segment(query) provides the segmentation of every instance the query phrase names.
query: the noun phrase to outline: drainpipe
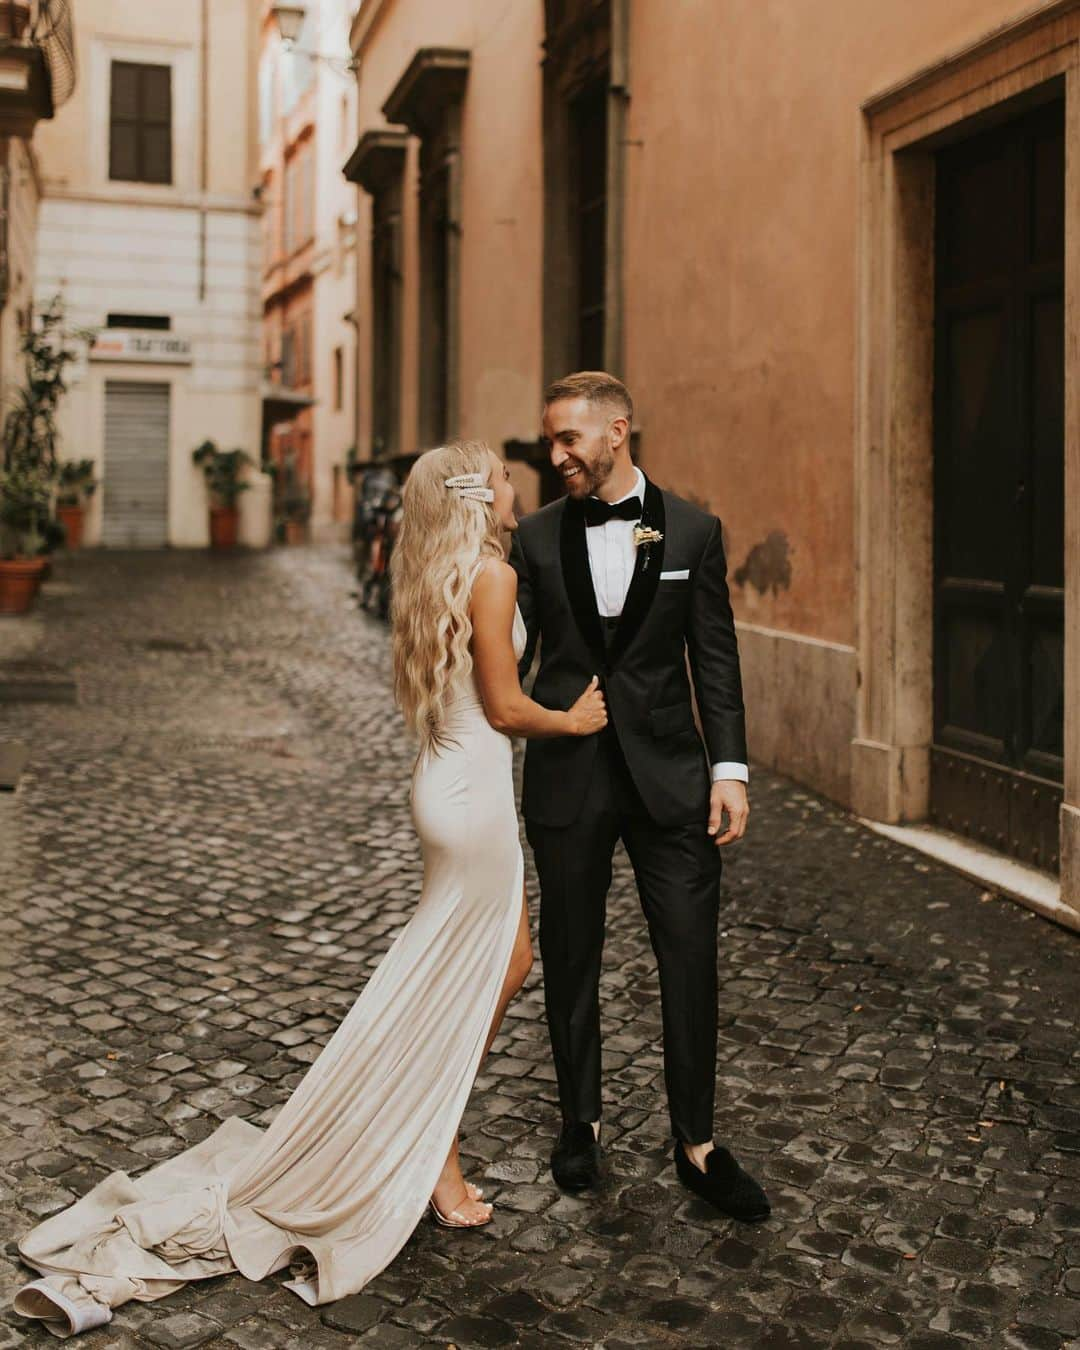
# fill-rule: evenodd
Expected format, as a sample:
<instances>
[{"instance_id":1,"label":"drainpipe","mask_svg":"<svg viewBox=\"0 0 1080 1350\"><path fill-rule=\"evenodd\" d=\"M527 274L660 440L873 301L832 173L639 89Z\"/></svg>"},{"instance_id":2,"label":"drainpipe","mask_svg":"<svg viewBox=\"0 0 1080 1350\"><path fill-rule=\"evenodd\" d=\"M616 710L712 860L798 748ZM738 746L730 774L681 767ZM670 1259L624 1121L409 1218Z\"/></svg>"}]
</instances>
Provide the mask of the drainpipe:
<instances>
[{"instance_id":1,"label":"drainpipe","mask_svg":"<svg viewBox=\"0 0 1080 1350\"><path fill-rule=\"evenodd\" d=\"M626 117L629 98L629 36L630 0L611 0L611 36L607 142L608 156L605 306L605 324L604 347L608 369L625 378L624 321L624 242L626 143Z\"/></svg>"},{"instance_id":2,"label":"drainpipe","mask_svg":"<svg viewBox=\"0 0 1080 1350\"><path fill-rule=\"evenodd\" d=\"M200 303L206 299L207 250L207 231L208 227L206 197L208 185L208 111L209 93L208 86L209 34L209 0L201 0L200 75L200 203L199 207L198 290Z\"/></svg>"}]
</instances>

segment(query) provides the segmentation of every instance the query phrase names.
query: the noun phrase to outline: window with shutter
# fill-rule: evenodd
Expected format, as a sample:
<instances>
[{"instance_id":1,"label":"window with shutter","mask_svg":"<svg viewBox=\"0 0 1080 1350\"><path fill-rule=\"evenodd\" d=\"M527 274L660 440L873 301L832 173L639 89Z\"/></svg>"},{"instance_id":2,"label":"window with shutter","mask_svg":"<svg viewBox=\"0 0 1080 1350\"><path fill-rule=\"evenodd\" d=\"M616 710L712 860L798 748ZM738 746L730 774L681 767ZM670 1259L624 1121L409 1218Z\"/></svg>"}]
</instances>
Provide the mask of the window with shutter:
<instances>
[{"instance_id":1,"label":"window with shutter","mask_svg":"<svg viewBox=\"0 0 1080 1350\"><path fill-rule=\"evenodd\" d=\"M116 181L135 181L160 184L172 184L171 66L130 62L112 61L111 68L109 178Z\"/></svg>"},{"instance_id":2,"label":"window with shutter","mask_svg":"<svg viewBox=\"0 0 1080 1350\"><path fill-rule=\"evenodd\" d=\"M290 160L285 163L284 174L284 188L282 208L282 214L283 252L286 257L290 256L295 246L294 229L295 174L295 160Z\"/></svg>"}]
</instances>

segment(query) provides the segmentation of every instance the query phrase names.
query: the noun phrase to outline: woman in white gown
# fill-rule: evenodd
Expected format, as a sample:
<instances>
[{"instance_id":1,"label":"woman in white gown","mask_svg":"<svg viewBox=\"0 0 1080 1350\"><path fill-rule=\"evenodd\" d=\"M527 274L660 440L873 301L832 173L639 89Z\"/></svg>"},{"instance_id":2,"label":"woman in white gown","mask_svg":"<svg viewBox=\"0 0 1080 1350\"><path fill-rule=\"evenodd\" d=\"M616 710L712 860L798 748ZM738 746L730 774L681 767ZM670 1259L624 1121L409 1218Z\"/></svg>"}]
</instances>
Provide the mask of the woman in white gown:
<instances>
[{"instance_id":1,"label":"woman in white gown","mask_svg":"<svg viewBox=\"0 0 1080 1350\"><path fill-rule=\"evenodd\" d=\"M454 1228L488 1223L492 1209L461 1176L456 1132L479 1066L532 962L512 775L511 736L593 735L607 720L595 680L568 712L545 710L522 694L515 664L525 642L513 571L505 561L504 534L515 527L512 490L505 467L482 442L443 446L419 457L406 486L402 527L394 558L394 654L397 701L421 742L412 782L413 820L423 848L424 878L416 909L330 1041L265 1132L238 1118L227 1119L209 1138L135 1178L115 1171L73 1205L35 1227L18 1243L22 1258L42 1276L18 1292L14 1308L63 1337L110 1321L113 1309L129 1300L154 1300L191 1281L237 1270L254 1281L289 1266L287 1286L312 1305L357 1292L395 1257L430 1204L435 1218Z\"/></svg>"}]
</instances>

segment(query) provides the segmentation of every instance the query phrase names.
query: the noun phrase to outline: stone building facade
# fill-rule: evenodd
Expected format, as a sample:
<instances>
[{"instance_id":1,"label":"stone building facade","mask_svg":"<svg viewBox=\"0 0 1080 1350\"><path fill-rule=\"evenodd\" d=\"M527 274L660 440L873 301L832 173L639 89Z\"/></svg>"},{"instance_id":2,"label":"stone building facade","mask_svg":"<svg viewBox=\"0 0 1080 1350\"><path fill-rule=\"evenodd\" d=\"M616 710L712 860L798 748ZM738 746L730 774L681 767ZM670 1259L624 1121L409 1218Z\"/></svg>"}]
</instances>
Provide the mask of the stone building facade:
<instances>
[{"instance_id":1,"label":"stone building facade","mask_svg":"<svg viewBox=\"0 0 1080 1350\"><path fill-rule=\"evenodd\" d=\"M134 6L124 0L84 0L78 7L77 49L80 78L74 97L35 138L42 170L36 289L40 299L61 293L71 325L98 329L97 339L62 409L63 454L96 460L101 489L91 500L85 542L113 546L202 546L208 541L207 498L202 474L192 463L190 451L206 437L226 448L240 446L258 460L260 434L259 221L255 84L258 16L255 0L202 0L180 7L158 0ZM242 539L253 544L266 543L270 482L255 472L256 488L242 498Z\"/></svg>"},{"instance_id":2,"label":"stone building facade","mask_svg":"<svg viewBox=\"0 0 1080 1350\"><path fill-rule=\"evenodd\" d=\"M493 7L482 0L366 0L354 19L350 40L359 69L357 139L345 173L360 188L357 260L361 458L410 454L451 434L479 435L506 449L526 508L553 492L537 433L542 385L570 369L603 366L625 378L635 397L637 454L647 474L718 513L724 524L745 678L751 754L888 828L911 826L910 842L938 849L1068 924L1080 924L1080 412L1074 377L1080 270L1080 191L1080 13L1071 1L978 0L807 6L741 1L668 7L645 0L555 0Z\"/></svg>"},{"instance_id":3,"label":"stone building facade","mask_svg":"<svg viewBox=\"0 0 1080 1350\"><path fill-rule=\"evenodd\" d=\"M348 68L347 34L354 0L316 0L304 8L298 35L283 40L275 6L262 2L259 65L260 198L263 205L263 350L266 378L264 405L264 452L278 467L279 511L289 512L289 500L298 494L308 502L311 534L318 539L339 535L350 515L346 465L354 434L355 350L354 197L339 171L355 121L356 84Z\"/></svg>"}]
</instances>

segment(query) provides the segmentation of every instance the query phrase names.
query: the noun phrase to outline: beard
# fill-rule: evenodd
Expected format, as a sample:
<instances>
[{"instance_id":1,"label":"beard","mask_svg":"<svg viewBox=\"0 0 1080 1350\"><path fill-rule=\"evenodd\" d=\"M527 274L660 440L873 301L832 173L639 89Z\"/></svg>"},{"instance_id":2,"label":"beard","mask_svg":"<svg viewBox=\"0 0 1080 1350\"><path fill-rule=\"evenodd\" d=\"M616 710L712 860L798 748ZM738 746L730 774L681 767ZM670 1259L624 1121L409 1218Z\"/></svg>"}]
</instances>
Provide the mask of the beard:
<instances>
[{"instance_id":1,"label":"beard","mask_svg":"<svg viewBox=\"0 0 1080 1350\"><path fill-rule=\"evenodd\" d=\"M615 464L614 454L608 445L600 444L587 461L571 455L571 461L579 467L579 472L570 479L564 479L564 485L568 495L577 498L595 494L611 475Z\"/></svg>"}]
</instances>

